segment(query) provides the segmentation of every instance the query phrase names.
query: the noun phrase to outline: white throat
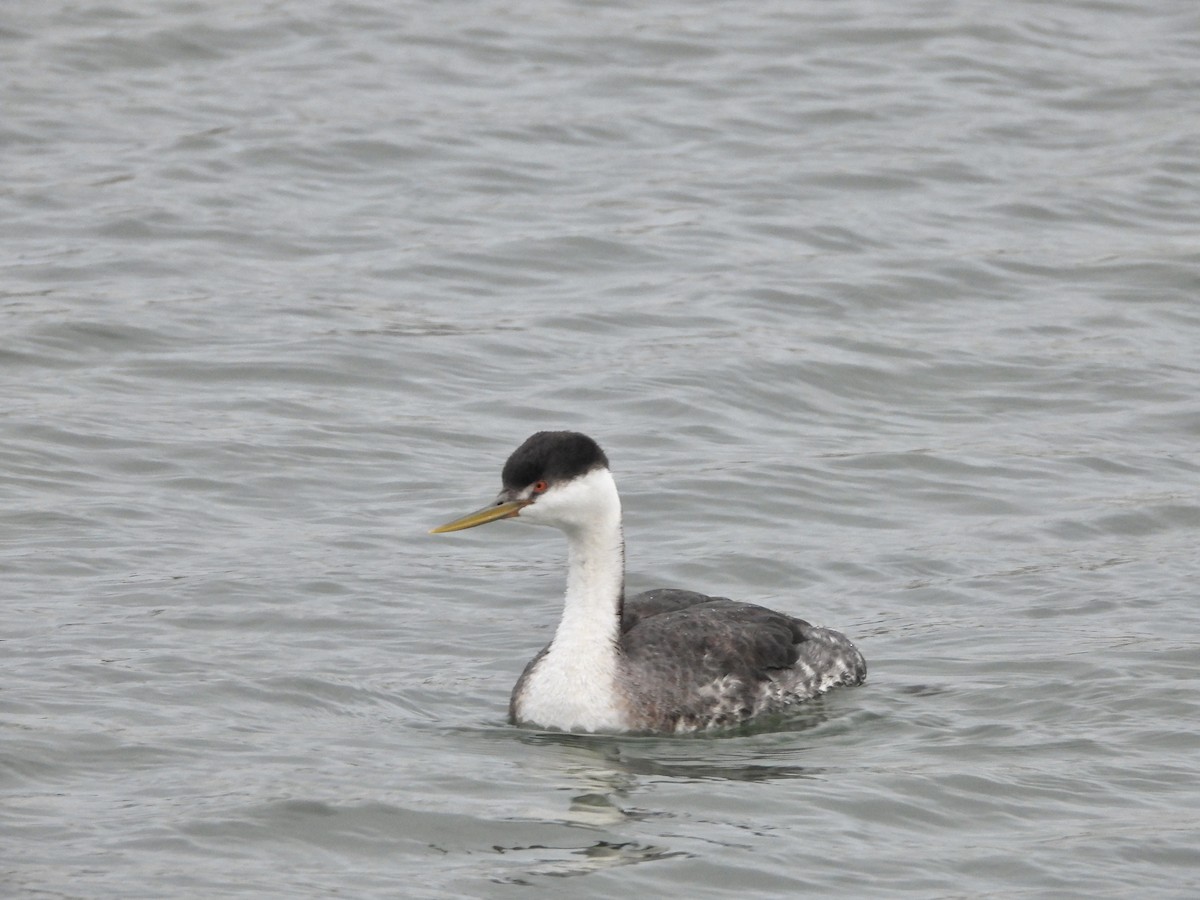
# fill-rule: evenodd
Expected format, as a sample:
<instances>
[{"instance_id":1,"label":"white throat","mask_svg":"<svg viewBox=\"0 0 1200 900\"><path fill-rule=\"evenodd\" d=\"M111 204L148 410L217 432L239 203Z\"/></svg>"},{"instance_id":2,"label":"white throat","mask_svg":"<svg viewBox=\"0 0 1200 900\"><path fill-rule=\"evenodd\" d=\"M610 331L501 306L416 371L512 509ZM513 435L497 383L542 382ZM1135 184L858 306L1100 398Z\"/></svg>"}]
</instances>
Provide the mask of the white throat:
<instances>
[{"instance_id":1,"label":"white throat","mask_svg":"<svg viewBox=\"0 0 1200 900\"><path fill-rule=\"evenodd\" d=\"M568 571L563 613L550 648L519 687L514 710L519 721L566 730L619 730L625 728L626 715L618 699L616 685L619 658L620 610L624 578L624 558L620 501L611 472L601 467L549 491L519 515L521 519L537 524L554 525L565 532L568 542Z\"/></svg>"}]
</instances>

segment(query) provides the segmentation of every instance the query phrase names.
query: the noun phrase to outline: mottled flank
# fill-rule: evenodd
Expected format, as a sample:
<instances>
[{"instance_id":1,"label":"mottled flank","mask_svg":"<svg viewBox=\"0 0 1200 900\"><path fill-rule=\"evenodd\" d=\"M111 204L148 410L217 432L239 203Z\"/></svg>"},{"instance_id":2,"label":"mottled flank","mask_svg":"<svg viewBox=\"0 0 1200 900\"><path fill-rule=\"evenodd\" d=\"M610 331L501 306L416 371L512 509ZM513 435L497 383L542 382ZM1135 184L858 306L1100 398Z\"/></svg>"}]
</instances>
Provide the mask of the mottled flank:
<instances>
[{"instance_id":1,"label":"mottled flank","mask_svg":"<svg viewBox=\"0 0 1200 900\"><path fill-rule=\"evenodd\" d=\"M854 645L842 634L763 607L684 590L657 589L626 600L618 644L617 690L631 731L680 733L736 727L762 715L780 712L837 686L861 684L866 678L866 661ZM528 679L548 651L547 647L530 662L514 690L510 708L514 716L519 698Z\"/></svg>"}]
</instances>

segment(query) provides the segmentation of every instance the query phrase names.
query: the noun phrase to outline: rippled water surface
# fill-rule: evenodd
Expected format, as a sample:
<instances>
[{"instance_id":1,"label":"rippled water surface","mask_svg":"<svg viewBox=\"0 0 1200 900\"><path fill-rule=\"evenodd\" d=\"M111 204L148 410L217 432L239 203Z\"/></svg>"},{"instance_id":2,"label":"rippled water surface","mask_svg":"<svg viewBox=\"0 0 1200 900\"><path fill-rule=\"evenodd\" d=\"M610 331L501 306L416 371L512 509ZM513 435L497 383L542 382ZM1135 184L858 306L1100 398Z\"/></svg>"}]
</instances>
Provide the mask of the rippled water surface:
<instances>
[{"instance_id":1,"label":"rippled water surface","mask_svg":"<svg viewBox=\"0 0 1200 900\"><path fill-rule=\"evenodd\" d=\"M1200 597L1200 8L1193 2L637 3L205 3L10 3L0 20L0 585L0 894L16 897L499 896L1191 897L1200 891ZM494 497L503 458L532 430L584 429L605 445L624 493L631 590L671 584L761 602L847 631L870 660L870 682L816 701L775 729L696 739L559 735L512 728L503 720L510 686L557 619L564 550L560 536L509 523L438 538L426 529Z\"/></svg>"}]
</instances>

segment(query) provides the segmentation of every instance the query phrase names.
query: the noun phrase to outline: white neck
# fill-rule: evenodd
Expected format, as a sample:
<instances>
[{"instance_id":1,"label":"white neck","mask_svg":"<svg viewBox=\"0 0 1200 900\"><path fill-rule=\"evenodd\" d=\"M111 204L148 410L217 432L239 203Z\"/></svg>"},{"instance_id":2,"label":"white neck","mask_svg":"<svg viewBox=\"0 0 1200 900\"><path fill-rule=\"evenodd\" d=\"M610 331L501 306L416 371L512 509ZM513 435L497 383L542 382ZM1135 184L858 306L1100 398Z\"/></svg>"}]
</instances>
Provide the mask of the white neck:
<instances>
[{"instance_id":1,"label":"white neck","mask_svg":"<svg viewBox=\"0 0 1200 900\"><path fill-rule=\"evenodd\" d=\"M620 503L615 484L607 469L598 469L542 496L520 518L561 528L568 538L568 574L563 613L549 650L529 676L517 699L517 718L537 725L574 730L618 730L624 727L624 716L616 695L620 606L623 594L624 558Z\"/></svg>"},{"instance_id":2,"label":"white neck","mask_svg":"<svg viewBox=\"0 0 1200 900\"><path fill-rule=\"evenodd\" d=\"M568 572L563 614L556 632L552 650L557 648L574 653L600 648L614 653L619 632L619 614L624 582L624 549L618 500L612 514L586 528L567 531L568 547Z\"/></svg>"}]
</instances>

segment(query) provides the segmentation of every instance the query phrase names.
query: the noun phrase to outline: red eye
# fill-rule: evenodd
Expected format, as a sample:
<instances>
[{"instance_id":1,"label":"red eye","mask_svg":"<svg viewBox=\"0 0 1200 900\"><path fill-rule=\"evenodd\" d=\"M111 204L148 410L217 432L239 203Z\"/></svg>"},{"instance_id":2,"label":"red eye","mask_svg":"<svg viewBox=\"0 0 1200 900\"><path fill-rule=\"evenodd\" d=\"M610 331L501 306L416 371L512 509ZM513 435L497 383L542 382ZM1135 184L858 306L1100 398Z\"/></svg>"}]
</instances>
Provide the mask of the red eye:
<instances>
[{"instance_id":1,"label":"red eye","mask_svg":"<svg viewBox=\"0 0 1200 900\"><path fill-rule=\"evenodd\" d=\"M545 492L549 486L545 480L539 480L533 484L532 488L533 492L539 494Z\"/></svg>"}]
</instances>

